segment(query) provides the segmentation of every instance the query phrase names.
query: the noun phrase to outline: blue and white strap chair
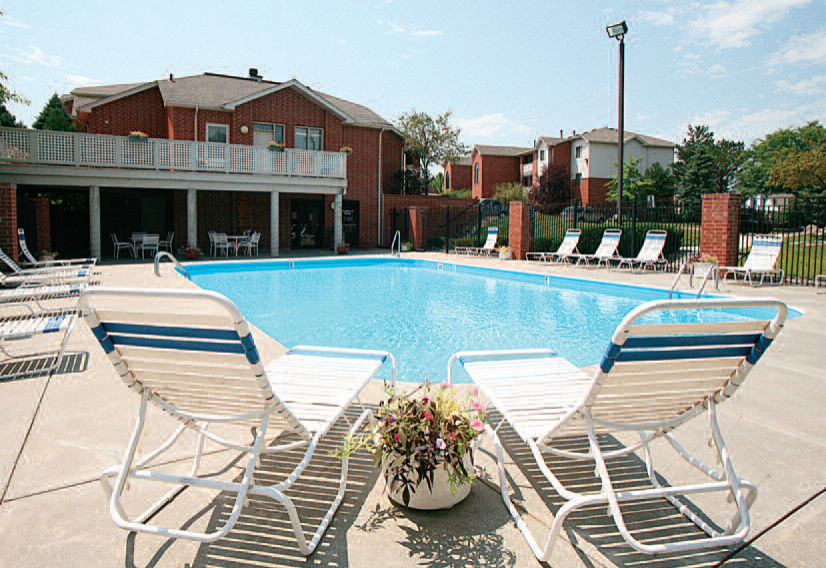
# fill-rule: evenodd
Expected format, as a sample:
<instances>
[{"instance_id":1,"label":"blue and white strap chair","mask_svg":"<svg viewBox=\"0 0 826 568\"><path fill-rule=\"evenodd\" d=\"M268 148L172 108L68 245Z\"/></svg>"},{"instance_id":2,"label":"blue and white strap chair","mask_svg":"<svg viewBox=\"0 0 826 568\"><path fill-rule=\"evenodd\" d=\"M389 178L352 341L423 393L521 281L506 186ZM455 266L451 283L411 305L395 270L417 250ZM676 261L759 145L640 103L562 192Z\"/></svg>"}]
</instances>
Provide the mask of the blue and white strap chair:
<instances>
[{"instance_id":1,"label":"blue and white strap chair","mask_svg":"<svg viewBox=\"0 0 826 568\"><path fill-rule=\"evenodd\" d=\"M498 238L498 227L494 226L489 226L487 232L487 237L485 242L482 247L455 247L454 251L458 254L464 254L489 255L495 252Z\"/></svg>"},{"instance_id":2,"label":"blue and white strap chair","mask_svg":"<svg viewBox=\"0 0 826 568\"><path fill-rule=\"evenodd\" d=\"M20 284L18 281L15 286L5 287L8 278L0 273L0 304L20 302L31 302L41 311L45 310L41 302L47 300L53 300L78 296L87 288L86 282L43 284L38 282Z\"/></svg>"},{"instance_id":3,"label":"blue and white strap chair","mask_svg":"<svg viewBox=\"0 0 826 568\"><path fill-rule=\"evenodd\" d=\"M340 418L348 422L351 435L372 415L367 408L351 424L344 411L353 403L359 403L359 393L385 362L392 362L395 383L395 359L387 352L297 346L264 368L246 320L234 303L218 293L198 290L158 290L93 288L80 297L80 312L125 385L141 397L138 418L122 464L106 470L101 477L114 523L127 530L205 542L224 538L237 522L248 495L266 496L284 505L301 552L308 555L316 548L343 498L347 482L348 458L342 460L338 492L312 535L306 537L295 503L285 492L300 479L322 438ZM232 510L217 531L206 533L155 525L146 520L172 499L183 485L220 491L233 496ZM239 483L197 476L204 440L244 453L243 476ZM174 434L156 450L137 460L135 452L144 429L150 402L180 422ZM135 519L129 519L121 499L127 479L173 484L172 490ZM303 459L282 482L266 485L256 483L252 475L261 454L290 453L306 447ZM197 441L190 475L172 475L153 469L161 456L175 445L183 431L194 431ZM255 428L252 443L232 441L207 428L213 423ZM296 435L270 442L268 429Z\"/></svg>"},{"instance_id":4,"label":"blue and white strap chair","mask_svg":"<svg viewBox=\"0 0 826 568\"><path fill-rule=\"evenodd\" d=\"M622 233L622 229L606 229L603 234L602 240L596 251L592 254L586 254L570 255L570 257L577 259L577 266L582 264L589 266L592 262L596 262L597 267L604 265L609 267L611 261L620 259L617 249L621 238Z\"/></svg>"},{"instance_id":5,"label":"blue and white strap chair","mask_svg":"<svg viewBox=\"0 0 826 568\"><path fill-rule=\"evenodd\" d=\"M51 375L59 366L77 319L77 312L75 307L59 309L41 310L22 302L2 302L0 306L0 380L5 380L34 375Z\"/></svg>"},{"instance_id":6,"label":"blue and white strap chair","mask_svg":"<svg viewBox=\"0 0 826 568\"><path fill-rule=\"evenodd\" d=\"M717 269L725 272L724 278L731 274L736 281L738 275L742 275L743 279L754 285L754 276L760 275L760 286L764 283L765 277L769 277L770 282L782 283L784 278L784 269L775 268L782 249L783 239L781 235L764 234L755 236L748 256L743 266L722 266Z\"/></svg>"},{"instance_id":7,"label":"blue and white strap chair","mask_svg":"<svg viewBox=\"0 0 826 568\"><path fill-rule=\"evenodd\" d=\"M616 329L600 365L591 375L547 349L455 353L448 364L448 375L451 382L453 362L459 362L532 452L540 471L566 502L552 519L550 532L541 547L510 500L501 444L496 429L486 426L495 444L502 498L538 559L548 561L567 515L584 506L606 505L623 539L637 551L653 554L727 546L743 542L750 528L749 509L757 494L754 485L736 474L716 418L717 406L733 395L782 329L787 315L787 305L773 299L717 300L665 300L646 303L629 313ZM632 533L618 504L664 498L676 508L667 510L660 525L664 530L679 511L709 536L701 538L692 535L683 540L666 539L647 522L647 531ZM678 455L710 480L704 483L663 487L655 474L649 443L664 437ZM716 470L688 452L671 434L674 429L707 412L714 448L722 467ZM547 464L541 452L572 460L595 462L602 489L594 493L580 493L564 485ZM733 497L735 510L727 529L717 529L687 506L684 496L720 492ZM643 450L651 487L629 489L615 486L624 482L610 473L605 461L623 457L639 449ZM602 447L603 434L618 434L636 431L640 440L627 446ZM711 313L710 323L701 323L703 313ZM676 323L683 315L690 323Z\"/></svg>"},{"instance_id":8,"label":"blue and white strap chair","mask_svg":"<svg viewBox=\"0 0 826 568\"><path fill-rule=\"evenodd\" d=\"M630 269L637 267L643 270L647 268L655 270L659 267L665 268L667 261L663 253L667 237L667 231L651 229L647 232L645 240L638 254L635 258L621 258L618 264L617 268L622 268L626 266Z\"/></svg>"},{"instance_id":9,"label":"blue and white strap chair","mask_svg":"<svg viewBox=\"0 0 826 568\"><path fill-rule=\"evenodd\" d=\"M93 266L60 266L29 268L22 268L0 248L0 258L13 272L5 276L5 283L10 284L33 283L54 284L72 282L87 282L91 279Z\"/></svg>"},{"instance_id":10,"label":"blue and white strap chair","mask_svg":"<svg viewBox=\"0 0 826 568\"><path fill-rule=\"evenodd\" d=\"M68 267L80 269L81 268L91 268L96 263L96 259L90 258L64 259L44 261L38 261L32 254L28 248L25 235L25 230L22 228L18 228L18 242L20 250L33 268L51 268Z\"/></svg>"},{"instance_id":11,"label":"blue and white strap chair","mask_svg":"<svg viewBox=\"0 0 826 568\"><path fill-rule=\"evenodd\" d=\"M562 242L556 251L552 252L530 252L526 254L526 260L531 261L563 262L571 258L579 256L577 247L581 234L581 229L576 228L567 230Z\"/></svg>"}]
</instances>

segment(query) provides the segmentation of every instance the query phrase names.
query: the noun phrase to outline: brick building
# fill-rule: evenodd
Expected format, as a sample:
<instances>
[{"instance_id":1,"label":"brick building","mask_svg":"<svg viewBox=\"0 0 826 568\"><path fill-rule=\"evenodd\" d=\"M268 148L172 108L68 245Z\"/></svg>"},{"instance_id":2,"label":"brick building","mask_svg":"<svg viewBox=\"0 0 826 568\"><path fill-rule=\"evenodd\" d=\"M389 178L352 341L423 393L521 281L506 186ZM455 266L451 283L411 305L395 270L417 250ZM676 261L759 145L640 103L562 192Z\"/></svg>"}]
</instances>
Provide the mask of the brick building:
<instances>
[{"instance_id":1,"label":"brick building","mask_svg":"<svg viewBox=\"0 0 826 568\"><path fill-rule=\"evenodd\" d=\"M75 217L51 218L50 247L80 255L109 256L112 232L122 240L134 231L165 233L174 230L176 247L189 243L208 249L208 230L237 234L251 228L262 233L261 249L275 256L282 249L332 247L342 239L357 247L383 244L383 195L403 163L403 138L391 123L364 106L311 89L296 80L279 83L265 80L253 68L246 78L211 73L140 83L79 88L61 98L78 126L79 134L3 129L0 142L7 151L0 158L0 179L6 192L16 191L18 226L31 227L48 203L36 197L61 195L62 202L76 203ZM129 138L134 130L147 134L148 141ZM0 234L0 246L9 246Z\"/></svg>"},{"instance_id":2,"label":"brick building","mask_svg":"<svg viewBox=\"0 0 826 568\"><path fill-rule=\"evenodd\" d=\"M531 152L530 148L503 146L495 146L475 145L471 153L472 197L477 198L493 198L495 186L504 183L521 182L520 161L522 155Z\"/></svg>"},{"instance_id":3,"label":"brick building","mask_svg":"<svg viewBox=\"0 0 826 568\"><path fill-rule=\"evenodd\" d=\"M472 185L472 160L469 156L458 159L455 163L448 163L444 164L444 184L443 191L460 190L464 190L471 189Z\"/></svg>"}]
</instances>

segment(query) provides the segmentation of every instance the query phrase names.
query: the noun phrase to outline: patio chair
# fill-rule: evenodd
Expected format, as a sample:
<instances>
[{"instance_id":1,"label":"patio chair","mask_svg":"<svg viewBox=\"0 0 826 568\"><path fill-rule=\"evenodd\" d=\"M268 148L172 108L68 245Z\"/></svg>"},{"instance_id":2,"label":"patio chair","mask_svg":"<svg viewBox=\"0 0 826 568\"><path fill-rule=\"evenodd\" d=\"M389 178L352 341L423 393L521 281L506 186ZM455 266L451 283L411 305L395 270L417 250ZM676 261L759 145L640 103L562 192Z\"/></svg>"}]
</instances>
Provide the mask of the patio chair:
<instances>
[{"instance_id":1,"label":"patio chair","mask_svg":"<svg viewBox=\"0 0 826 568\"><path fill-rule=\"evenodd\" d=\"M142 240L140 248L141 254L142 259L145 258L145 254L148 250L150 253L150 258L154 258L154 255L159 252L160 238L158 234L144 234Z\"/></svg>"},{"instance_id":2,"label":"patio chair","mask_svg":"<svg viewBox=\"0 0 826 568\"><path fill-rule=\"evenodd\" d=\"M53 300L75 296L79 296L81 292L85 290L87 286L86 281L76 281L72 283L40 284L42 283L26 283L10 287L5 287L6 279L5 275L0 275L0 304L20 302L31 302L41 310L45 310L41 301Z\"/></svg>"},{"instance_id":3,"label":"patio chair","mask_svg":"<svg viewBox=\"0 0 826 568\"><path fill-rule=\"evenodd\" d=\"M18 228L18 242L20 250L28 261L28 265L35 268L48 268L68 266L74 267L79 266L89 267L95 263L95 259L89 258L63 259L58 259L46 261L40 261L35 258L29 250L26 242L25 231L23 228Z\"/></svg>"},{"instance_id":4,"label":"patio chair","mask_svg":"<svg viewBox=\"0 0 826 568\"><path fill-rule=\"evenodd\" d=\"M238 248L235 254L240 255L242 249L246 250L249 256L253 256L252 255L254 249L256 256L260 253L258 249L261 232L255 232L250 236L249 240L238 242Z\"/></svg>"},{"instance_id":5,"label":"patio chair","mask_svg":"<svg viewBox=\"0 0 826 568\"><path fill-rule=\"evenodd\" d=\"M748 256L743 266L721 266L717 269L724 274L723 278L726 279L731 273L736 281L738 275L742 275L744 280L754 285L753 276L760 275L760 286L764 283L765 277L769 277L770 282L774 283L775 277L779 277L777 284L782 283L784 278L784 270L775 267L782 249L783 239L781 235L764 234L755 236Z\"/></svg>"},{"instance_id":6,"label":"patio chair","mask_svg":"<svg viewBox=\"0 0 826 568\"><path fill-rule=\"evenodd\" d=\"M659 267L664 269L667 263L663 251L667 236L667 231L663 230L652 230L647 231L645 240L638 254L635 258L628 258L622 257L619 261L617 268L622 268L624 264L630 269L637 267L644 271L647 267L655 270Z\"/></svg>"},{"instance_id":7,"label":"patio chair","mask_svg":"<svg viewBox=\"0 0 826 568\"><path fill-rule=\"evenodd\" d=\"M159 240L159 249L165 250L171 253L173 252L173 245L174 233L173 231L169 231L165 240Z\"/></svg>"},{"instance_id":8,"label":"patio chair","mask_svg":"<svg viewBox=\"0 0 826 568\"><path fill-rule=\"evenodd\" d=\"M6 284L15 284L40 282L41 283L57 283L68 280L74 281L78 279L88 281L92 276L95 259L91 259L92 265L47 266L49 267L22 268L0 248L0 258L13 272L5 277Z\"/></svg>"},{"instance_id":9,"label":"patio chair","mask_svg":"<svg viewBox=\"0 0 826 568\"><path fill-rule=\"evenodd\" d=\"M71 308L54 309L46 311L36 309L27 303L15 302L13 303L0 303L0 381L8 380L38 374L51 374L58 368L77 318L77 312L73 301ZM44 362L40 358L47 358Z\"/></svg>"},{"instance_id":10,"label":"patio chair","mask_svg":"<svg viewBox=\"0 0 826 568\"><path fill-rule=\"evenodd\" d=\"M562 242L555 252L531 252L526 254L527 261L550 262L562 262L578 255L577 245L581 235L581 229L568 229L566 232Z\"/></svg>"},{"instance_id":11,"label":"patio chair","mask_svg":"<svg viewBox=\"0 0 826 568\"><path fill-rule=\"evenodd\" d=\"M622 229L606 229L603 234L602 240L596 251L592 254L573 254L569 255L571 259L577 258L577 265L584 264L589 267L594 260L597 267L602 265L609 266L611 261L621 258L617 251L622 233Z\"/></svg>"},{"instance_id":12,"label":"patio chair","mask_svg":"<svg viewBox=\"0 0 826 568\"><path fill-rule=\"evenodd\" d=\"M749 509L757 492L752 484L736 474L716 420L716 406L732 396L782 328L788 312L785 303L770 299L739 300L718 299L710 300L663 300L646 303L630 312L617 327L600 365L591 376L547 349L455 353L448 364L448 381L452 381L452 363L458 361L531 451L541 472L565 502L555 515L545 545L540 547L511 501L497 429L486 426L494 442L498 462L500 489L505 503L538 559L548 562L565 518L576 509L591 505L606 506L624 540L637 551L652 554L734 545L743 541L749 530ZM647 543L637 539L642 535L630 531L619 503L665 498L709 536L682 540L665 539L646 522ZM709 478L710 482L679 486L664 486L657 480L648 443L664 437L677 454ZM671 432L676 428L708 411L713 443L722 467L720 471L703 463L676 441ZM564 486L545 461L542 452L573 460L593 460L602 489L595 493L580 493ZM685 503L684 496L714 492L729 494L734 500L736 510L727 529L719 531ZM609 473L605 460L626 456L642 448L651 488L616 488L624 481ZM695 314L718 310L714 323L677 323L681 313L696 322ZM640 441L616 448L609 435L636 431ZM760 319L719 318L720 310L741 310ZM662 514L671 518L673 510Z\"/></svg>"},{"instance_id":13,"label":"patio chair","mask_svg":"<svg viewBox=\"0 0 826 568\"><path fill-rule=\"evenodd\" d=\"M133 259L136 257L135 247L132 243L124 241L119 241L115 233L111 233L111 237L113 242L113 247L116 260L119 256L119 252L121 249L125 249L129 251Z\"/></svg>"},{"instance_id":14,"label":"patio chair","mask_svg":"<svg viewBox=\"0 0 826 568\"><path fill-rule=\"evenodd\" d=\"M264 368L247 322L234 303L218 293L199 290L162 290L97 288L86 291L80 298L80 311L123 382L141 398L138 419L122 464L106 470L101 477L114 523L127 530L205 542L217 540L232 530L249 495L268 497L285 506L301 552L308 555L316 548L345 494L349 458L342 458L339 487L316 532L307 539L294 503L286 493L300 478L322 439L342 416L352 403L359 402L359 393L385 362L392 362L392 380L395 385L395 361L389 352L297 346ZM232 509L221 526L209 534L154 525L147 520L179 492L181 485L212 489L232 496ZM211 477L198 477L197 472L205 439L244 454L241 482L222 481ZM122 507L121 498L127 479L173 484L172 491L132 521ZM173 436L141 460L134 456L145 425L149 402L180 422ZM306 447L303 459L283 481L271 485L257 484L252 475L261 454L290 453ZM195 433L197 441L191 474L171 475L151 468L187 429ZM235 425L247 433L254 427L252 443L230 441L223 436L227 427ZM372 414L362 407L359 417L349 425L353 435ZM294 436L285 440L268 436L268 428ZM208 429L211 423L221 424L221 431Z\"/></svg>"},{"instance_id":15,"label":"patio chair","mask_svg":"<svg viewBox=\"0 0 826 568\"><path fill-rule=\"evenodd\" d=\"M209 251L210 256L214 256L215 254L215 231L209 231L208 234L210 245L210 253Z\"/></svg>"},{"instance_id":16,"label":"patio chair","mask_svg":"<svg viewBox=\"0 0 826 568\"><path fill-rule=\"evenodd\" d=\"M498 227L494 226L488 227L486 243L481 247L455 247L453 251L457 254L464 254L471 255L469 254L483 255L481 254L489 255L495 252L498 238Z\"/></svg>"},{"instance_id":17,"label":"patio chair","mask_svg":"<svg viewBox=\"0 0 826 568\"><path fill-rule=\"evenodd\" d=\"M214 239L214 247L216 256L220 254L223 250L224 256L228 257L230 250L235 251L234 244L229 242L226 233L214 233L213 237Z\"/></svg>"}]
</instances>

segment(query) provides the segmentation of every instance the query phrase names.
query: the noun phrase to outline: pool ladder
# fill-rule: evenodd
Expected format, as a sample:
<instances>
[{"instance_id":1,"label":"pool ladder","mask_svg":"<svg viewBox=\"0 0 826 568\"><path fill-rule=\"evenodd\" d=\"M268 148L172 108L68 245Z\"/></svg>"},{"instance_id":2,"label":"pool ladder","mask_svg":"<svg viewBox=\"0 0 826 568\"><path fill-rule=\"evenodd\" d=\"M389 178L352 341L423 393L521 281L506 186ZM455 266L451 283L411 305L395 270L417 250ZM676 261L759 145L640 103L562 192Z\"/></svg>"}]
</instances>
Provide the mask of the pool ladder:
<instances>
[{"instance_id":1,"label":"pool ladder","mask_svg":"<svg viewBox=\"0 0 826 568\"><path fill-rule=\"evenodd\" d=\"M189 280L191 280L191 277L189 273L171 253L165 251L161 251L156 254L154 261L154 272L156 276L161 277L160 268L160 262L163 258L167 258L172 261L176 268L180 270L185 277Z\"/></svg>"},{"instance_id":2,"label":"pool ladder","mask_svg":"<svg viewBox=\"0 0 826 568\"><path fill-rule=\"evenodd\" d=\"M681 266L672 284L671 288L669 292L669 299L672 299L673 293L677 285L681 275L684 274L688 265L688 261L684 261ZM705 287L709 279L714 272L714 270L708 270L705 274L697 293L697 298L700 298Z\"/></svg>"},{"instance_id":3,"label":"pool ladder","mask_svg":"<svg viewBox=\"0 0 826 568\"><path fill-rule=\"evenodd\" d=\"M391 245L391 255L400 257L401 253L401 248L402 244L401 239L401 234L399 230L397 230L394 236L393 241ZM398 252L394 252L395 249Z\"/></svg>"}]
</instances>

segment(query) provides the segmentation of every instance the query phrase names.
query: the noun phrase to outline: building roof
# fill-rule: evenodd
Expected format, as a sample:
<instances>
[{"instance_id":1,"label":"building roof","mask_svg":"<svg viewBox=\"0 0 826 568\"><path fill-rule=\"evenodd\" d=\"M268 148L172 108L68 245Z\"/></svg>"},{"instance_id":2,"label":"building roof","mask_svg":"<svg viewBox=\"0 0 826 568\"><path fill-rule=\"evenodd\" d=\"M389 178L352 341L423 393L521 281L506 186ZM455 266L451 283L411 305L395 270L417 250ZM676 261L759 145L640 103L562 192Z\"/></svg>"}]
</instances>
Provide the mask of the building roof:
<instances>
[{"instance_id":1,"label":"building roof","mask_svg":"<svg viewBox=\"0 0 826 568\"><path fill-rule=\"evenodd\" d=\"M208 108L223 110L233 110L237 105L287 87L294 87L340 116L347 122L364 126L393 128L392 124L367 107L314 90L294 79L284 83L273 82L251 77L240 77L208 73L199 75L167 79L142 83L77 88L63 98L74 97L74 114L81 106L84 111L90 111L95 107L157 86L166 106L182 106Z\"/></svg>"},{"instance_id":2,"label":"building roof","mask_svg":"<svg viewBox=\"0 0 826 568\"><path fill-rule=\"evenodd\" d=\"M458 166L472 166L472 158L470 157L459 157L453 164L453 165Z\"/></svg>"},{"instance_id":3,"label":"building roof","mask_svg":"<svg viewBox=\"0 0 826 568\"><path fill-rule=\"evenodd\" d=\"M616 144L618 139L618 131L614 128L602 127L581 134L575 137L584 139L591 143L607 143ZM649 146L673 148L677 146L672 142L657 138L628 131L624 131L624 141L626 142L634 138L638 139L643 145Z\"/></svg>"},{"instance_id":4,"label":"building roof","mask_svg":"<svg viewBox=\"0 0 826 568\"><path fill-rule=\"evenodd\" d=\"M562 142L569 140L568 138L559 138L543 136L540 136L536 144L537 148L540 142L544 142L548 147L552 147Z\"/></svg>"},{"instance_id":5,"label":"building roof","mask_svg":"<svg viewBox=\"0 0 826 568\"><path fill-rule=\"evenodd\" d=\"M483 155L490 155L514 157L519 156L525 153L534 151L532 148L505 146L474 145L474 150Z\"/></svg>"}]
</instances>

